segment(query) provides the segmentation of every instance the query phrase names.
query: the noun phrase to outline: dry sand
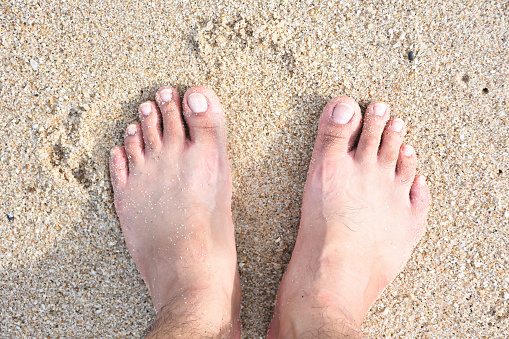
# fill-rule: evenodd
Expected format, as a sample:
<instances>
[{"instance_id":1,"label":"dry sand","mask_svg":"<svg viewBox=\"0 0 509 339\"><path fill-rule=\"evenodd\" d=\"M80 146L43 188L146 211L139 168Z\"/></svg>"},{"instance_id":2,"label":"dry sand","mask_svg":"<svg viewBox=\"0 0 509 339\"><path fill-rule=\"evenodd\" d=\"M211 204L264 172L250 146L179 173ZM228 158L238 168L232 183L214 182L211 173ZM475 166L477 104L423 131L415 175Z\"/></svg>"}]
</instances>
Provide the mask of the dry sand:
<instances>
[{"instance_id":1,"label":"dry sand","mask_svg":"<svg viewBox=\"0 0 509 339\"><path fill-rule=\"evenodd\" d=\"M277 286L290 257L298 226L301 195L322 107L335 95L350 95L364 106L374 99L389 102L394 116L404 118L410 127L406 141L416 147L420 160L419 171L427 176L433 198L428 231L407 266L373 306L362 327L368 338L507 338L509 334L509 277L508 273L509 203L509 10L507 1L346 1L168 1L71 1L3 1L0 5L0 131L1 135L0 202L0 332L2 337L142 337L155 316L149 295L126 249L113 206L107 163L110 147L122 143L123 130L136 116L137 104L152 98L159 86L170 84L183 92L191 86L205 84L216 90L226 109L234 184L233 207L243 291L242 321L245 339L263 337L269 323ZM408 61L409 50L416 59Z\"/></svg>"}]
</instances>

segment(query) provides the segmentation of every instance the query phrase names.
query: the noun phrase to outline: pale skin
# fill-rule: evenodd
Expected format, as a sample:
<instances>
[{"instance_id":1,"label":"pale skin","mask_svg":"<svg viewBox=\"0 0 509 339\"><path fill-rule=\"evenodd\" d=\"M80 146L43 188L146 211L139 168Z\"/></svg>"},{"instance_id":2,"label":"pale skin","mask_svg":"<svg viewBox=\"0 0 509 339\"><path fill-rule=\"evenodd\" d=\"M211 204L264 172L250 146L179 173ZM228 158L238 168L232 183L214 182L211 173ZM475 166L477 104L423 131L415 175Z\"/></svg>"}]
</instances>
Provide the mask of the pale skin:
<instances>
[{"instance_id":1,"label":"pale skin","mask_svg":"<svg viewBox=\"0 0 509 339\"><path fill-rule=\"evenodd\" d=\"M197 337L240 338L240 282L238 273L233 223L231 213L231 178L227 156L223 109L216 94L208 87L192 87L181 100L175 88L163 87L156 93L156 101L140 104L140 122L127 126L123 147L112 148L110 165L116 208L127 246L150 291L157 315L149 338ZM267 338L322 338L363 337L360 328L364 316L383 290L403 268L413 249L425 232L426 217L429 205L429 192L424 178L416 174L416 156L412 147L402 144L405 128L402 119L389 119L390 111L386 104L379 102L369 104L363 119L359 105L349 97L338 97L330 102L323 111L304 193L300 228L290 263L279 288L273 319ZM185 134L184 119L190 133Z\"/></svg>"}]
</instances>

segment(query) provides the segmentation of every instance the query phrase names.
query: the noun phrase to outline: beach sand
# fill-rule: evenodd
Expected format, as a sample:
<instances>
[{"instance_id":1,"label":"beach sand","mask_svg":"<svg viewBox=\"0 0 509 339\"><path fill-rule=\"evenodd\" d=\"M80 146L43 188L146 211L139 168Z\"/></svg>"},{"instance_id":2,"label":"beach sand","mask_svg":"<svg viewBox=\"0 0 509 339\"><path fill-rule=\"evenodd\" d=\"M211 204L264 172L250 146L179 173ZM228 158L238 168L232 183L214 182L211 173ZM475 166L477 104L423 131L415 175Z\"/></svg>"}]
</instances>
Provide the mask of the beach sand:
<instances>
[{"instance_id":1,"label":"beach sand","mask_svg":"<svg viewBox=\"0 0 509 339\"><path fill-rule=\"evenodd\" d=\"M348 94L364 107L373 100L383 100L391 106L393 116L404 118L409 126L406 142L414 146L419 156L419 172L427 177L433 199L427 232L405 268L373 306L362 326L367 338L507 338L509 334L509 204L509 7L506 1L347 1L118 1L71 1L3 1L0 5L0 328L1 337L122 337L137 338L145 335L155 315L147 290L127 250L114 209L108 170L109 148L122 144L124 129L130 121L137 120L137 105L152 98L159 86L174 85L182 94L191 86L208 85L218 93L226 111L230 156L233 178L233 210L243 294L241 318L244 338L264 338L270 320L278 284L289 260L298 229L301 197L321 111L329 99Z\"/></svg>"}]
</instances>

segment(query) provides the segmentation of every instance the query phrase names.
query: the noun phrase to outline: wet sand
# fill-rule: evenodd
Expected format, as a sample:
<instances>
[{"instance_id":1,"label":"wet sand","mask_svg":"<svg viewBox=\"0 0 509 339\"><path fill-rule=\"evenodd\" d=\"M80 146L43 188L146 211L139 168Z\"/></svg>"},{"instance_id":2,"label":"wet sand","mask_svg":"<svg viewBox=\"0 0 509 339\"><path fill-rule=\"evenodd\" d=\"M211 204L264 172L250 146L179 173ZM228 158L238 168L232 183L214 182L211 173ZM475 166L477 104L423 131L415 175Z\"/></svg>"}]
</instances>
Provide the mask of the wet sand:
<instances>
[{"instance_id":1,"label":"wet sand","mask_svg":"<svg viewBox=\"0 0 509 339\"><path fill-rule=\"evenodd\" d=\"M192 85L208 85L218 92L226 111L234 185L233 208L243 292L241 319L245 338L263 338L268 327L278 284L291 254L298 227L301 195L316 133L318 118L326 102L337 95L350 95L364 107L372 100L384 100L391 106L393 115L405 119L409 127L406 142L414 146L420 159L419 172L426 175L433 198L428 230L407 266L373 306L362 327L368 338L505 338L509 336L509 276L508 272L509 218L509 33L509 7L504 1L391 1L384 5L362 1L249 1L241 3L221 1L84 1L1 2L0 7L0 188L0 333L6 337L139 337L145 334L155 316L147 290L126 249L114 209L108 171L109 148L122 143L123 131L129 122L137 119L137 106L164 84L177 87L182 95Z\"/></svg>"}]
</instances>

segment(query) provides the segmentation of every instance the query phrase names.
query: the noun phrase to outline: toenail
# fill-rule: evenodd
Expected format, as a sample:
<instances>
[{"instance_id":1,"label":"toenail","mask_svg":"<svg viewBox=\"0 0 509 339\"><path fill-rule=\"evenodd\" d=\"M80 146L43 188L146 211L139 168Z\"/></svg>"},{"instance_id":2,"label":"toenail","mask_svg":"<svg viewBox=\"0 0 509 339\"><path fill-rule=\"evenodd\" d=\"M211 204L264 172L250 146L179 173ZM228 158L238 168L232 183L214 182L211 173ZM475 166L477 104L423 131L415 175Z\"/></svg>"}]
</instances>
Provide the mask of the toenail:
<instances>
[{"instance_id":1,"label":"toenail","mask_svg":"<svg viewBox=\"0 0 509 339\"><path fill-rule=\"evenodd\" d=\"M375 115L378 116L382 116L384 115L387 108L387 106L383 103L375 103L373 110Z\"/></svg>"},{"instance_id":2,"label":"toenail","mask_svg":"<svg viewBox=\"0 0 509 339\"><path fill-rule=\"evenodd\" d=\"M340 124L345 124L349 122L353 116L354 115L354 111L352 107L349 104L345 103L340 103L335 106L332 116L332 117L334 121Z\"/></svg>"},{"instance_id":3,"label":"toenail","mask_svg":"<svg viewBox=\"0 0 509 339\"><path fill-rule=\"evenodd\" d=\"M163 102L167 102L171 101L173 93L172 89L167 88L160 91L160 97Z\"/></svg>"},{"instance_id":4,"label":"toenail","mask_svg":"<svg viewBox=\"0 0 509 339\"><path fill-rule=\"evenodd\" d=\"M144 116L149 116L151 114L152 108L151 103L147 102L140 105L140 110Z\"/></svg>"},{"instance_id":5,"label":"toenail","mask_svg":"<svg viewBox=\"0 0 509 339\"><path fill-rule=\"evenodd\" d=\"M201 113L206 112L208 107L207 100L203 94L199 93L193 93L188 96L188 97L187 101L189 106L193 113Z\"/></svg>"},{"instance_id":6,"label":"toenail","mask_svg":"<svg viewBox=\"0 0 509 339\"><path fill-rule=\"evenodd\" d=\"M403 154L408 157L409 157L410 155L411 157L414 152L414 151L413 147L409 145L405 145L403 148Z\"/></svg>"},{"instance_id":7,"label":"toenail","mask_svg":"<svg viewBox=\"0 0 509 339\"><path fill-rule=\"evenodd\" d=\"M396 132L401 132L403 128L404 123L402 119L396 118L398 119L394 119L391 126L392 130Z\"/></svg>"},{"instance_id":8,"label":"toenail","mask_svg":"<svg viewBox=\"0 0 509 339\"><path fill-rule=\"evenodd\" d=\"M127 128L127 135L132 136L136 134L137 129L136 125L129 125Z\"/></svg>"}]
</instances>

